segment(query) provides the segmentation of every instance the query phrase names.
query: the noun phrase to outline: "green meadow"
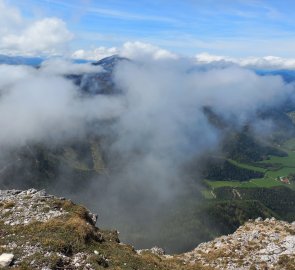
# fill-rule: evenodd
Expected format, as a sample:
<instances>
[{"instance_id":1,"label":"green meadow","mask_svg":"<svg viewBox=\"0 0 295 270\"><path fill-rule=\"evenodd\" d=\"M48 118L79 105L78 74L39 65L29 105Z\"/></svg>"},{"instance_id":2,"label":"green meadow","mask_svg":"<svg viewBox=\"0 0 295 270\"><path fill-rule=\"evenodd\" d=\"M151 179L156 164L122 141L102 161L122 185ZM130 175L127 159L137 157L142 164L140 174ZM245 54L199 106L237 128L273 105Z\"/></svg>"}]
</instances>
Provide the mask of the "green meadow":
<instances>
[{"instance_id":1,"label":"green meadow","mask_svg":"<svg viewBox=\"0 0 295 270\"><path fill-rule=\"evenodd\" d=\"M283 145L278 146L278 149L285 151L289 155L286 157L270 156L267 160L257 163L257 167L255 164L247 164L238 162L234 160L228 159L230 163L238 167L255 171L261 172L265 174L264 178L251 179L248 181L239 182L241 181L216 181L204 180L210 188L209 190L205 190L202 192L205 198L214 198L211 191L218 188L223 187L251 188L255 188L259 187L270 188L277 186L285 186L294 190L295 190L295 183L287 184L281 182L278 178L281 176L287 176L292 173L295 173L295 138L286 141ZM274 164L269 168L263 168L263 166L268 164L270 165Z\"/></svg>"}]
</instances>

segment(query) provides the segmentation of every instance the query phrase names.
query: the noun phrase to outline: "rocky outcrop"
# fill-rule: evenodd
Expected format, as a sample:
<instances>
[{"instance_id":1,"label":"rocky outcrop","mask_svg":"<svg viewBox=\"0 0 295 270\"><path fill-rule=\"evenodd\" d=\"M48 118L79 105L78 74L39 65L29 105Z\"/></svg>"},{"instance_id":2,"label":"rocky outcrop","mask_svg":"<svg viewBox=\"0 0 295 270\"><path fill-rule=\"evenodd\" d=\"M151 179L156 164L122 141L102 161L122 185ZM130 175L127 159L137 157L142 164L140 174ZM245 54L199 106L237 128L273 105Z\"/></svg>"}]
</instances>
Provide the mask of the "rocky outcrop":
<instances>
[{"instance_id":1,"label":"rocky outcrop","mask_svg":"<svg viewBox=\"0 0 295 270\"><path fill-rule=\"evenodd\" d=\"M214 269L252 269L295 269L295 223L291 224L283 221L279 221L274 218L262 220L260 217L255 220L251 220L242 226L234 233L230 235L217 238L209 242L200 244L196 249L183 255L182 258L187 264L193 264L197 262L205 266L211 267Z\"/></svg>"},{"instance_id":2,"label":"rocky outcrop","mask_svg":"<svg viewBox=\"0 0 295 270\"><path fill-rule=\"evenodd\" d=\"M5 268L3 267L7 267L12 263L14 256L13 254L5 253L4 253L0 255L0 267Z\"/></svg>"},{"instance_id":3,"label":"rocky outcrop","mask_svg":"<svg viewBox=\"0 0 295 270\"><path fill-rule=\"evenodd\" d=\"M50 270L66 269L71 270L78 269L82 270L109 269L163 269L167 270L174 269L182 269L181 261L175 260L172 261L164 258L154 254L161 249L155 249L151 251L147 251L142 254L138 254L132 246L120 243L117 231L101 230L95 226L97 217L84 207L76 205L69 200L46 194L45 190L39 191L32 189L23 191L19 190L14 190L0 191L0 268L8 269L29 270L27 269Z\"/></svg>"},{"instance_id":4,"label":"rocky outcrop","mask_svg":"<svg viewBox=\"0 0 295 270\"><path fill-rule=\"evenodd\" d=\"M16 190L0 191L0 268L9 269L37 269L46 270L69 269L80 269L85 270L106 268L111 269L136 269L140 270L159 269L165 270L224 269L232 270L237 269L243 270L266 269L295 269L295 224L277 220L273 218L264 220L260 219L250 220L242 226L233 234L217 238L212 241L200 244L197 248L190 252L178 255L165 255L164 250L158 247L136 251L132 246L120 243L117 231L101 230L95 226L97 216L85 208L63 198L58 198L41 191L31 189L24 191Z\"/></svg>"},{"instance_id":5,"label":"rocky outcrop","mask_svg":"<svg viewBox=\"0 0 295 270\"><path fill-rule=\"evenodd\" d=\"M58 217L67 214L62 208L58 209L51 206L50 203L54 196L45 194L47 193L44 190L38 191L34 189L30 189L24 191L16 190L0 191L0 203L4 209L3 208L0 214L1 221L6 225L17 225L21 224L25 225L35 221L45 222L52 218Z\"/></svg>"},{"instance_id":6,"label":"rocky outcrop","mask_svg":"<svg viewBox=\"0 0 295 270\"><path fill-rule=\"evenodd\" d=\"M0 256L0 266L5 267L9 266L14 267L22 266L25 270L27 266L31 269L52 269L58 266L62 267L66 266L70 269L75 269L83 266L83 269L92 269L91 264L87 263L87 259L91 254L88 252L78 252L73 255L71 243L68 247L61 237L69 237L68 241L74 241L69 234L62 234L59 230L70 221L75 222L72 227L68 226L64 227L75 234L75 230L83 229L86 233L96 222L97 216L85 209L75 205L63 198L58 198L47 194L44 190L39 191L32 189L23 191L19 190L14 190L0 191L0 233L1 237L0 244L0 250L5 251ZM53 251L56 245L64 245L60 252ZM54 234L58 235L59 239L55 239ZM45 242L51 242L50 246ZM50 264L56 265L50 268ZM77 217L74 216L76 210ZM99 239L99 233L96 237ZM42 262L39 261L42 256ZM48 235L49 231L52 235ZM78 217L81 213L81 218Z\"/></svg>"}]
</instances>

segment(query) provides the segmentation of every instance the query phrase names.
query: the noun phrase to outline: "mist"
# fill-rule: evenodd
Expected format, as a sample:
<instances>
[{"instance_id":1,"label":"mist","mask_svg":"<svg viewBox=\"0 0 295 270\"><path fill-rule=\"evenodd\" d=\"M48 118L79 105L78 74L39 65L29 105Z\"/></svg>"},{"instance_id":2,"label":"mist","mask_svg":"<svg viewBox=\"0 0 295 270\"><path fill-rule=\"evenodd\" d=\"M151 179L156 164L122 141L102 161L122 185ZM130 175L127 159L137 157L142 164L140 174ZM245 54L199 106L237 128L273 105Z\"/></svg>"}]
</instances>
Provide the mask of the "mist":
<instances>
[{"instance_id":1,"label":"mist","mask_svg":"<svg viewBox=\"0 0 295 270\"><path fill-rule=\"evenodd\" d=\"M165 214L172 208L177 208L178 199L190 192L195 192L196 203L200 198L198 171L193 178L185 173L183 168L188 162L201 160L205 154L221 152L220 143L223 138L222 132L211 123L204 113L203 108L208 106L238 129L251 122L258 133L273 128L270 122L255 119L256 111L264 107L273 107L280 106L294 90L293 84L286 84L280 76L260 76L249 70L235 66L202 68L190 59L178 57L149 48L141 53L138 45L134 54L129 54L132 59L118 63L112 75L115 87L121 90L118 94L94 95L85 94L67 75L92 74L105 72L102 67L89 64L75 64L67 60L57 59L46 61L38 68L23 66L0 65L0 124L1 128L0 139L2 173L5 168L5 158L9 151L35 144L41 144L47 147L58 146L71 142L89 140L89 136L101 137L100 146L105 157L105 165L103 170L82 183L72 181L73 172L60 166L55 183L47 183L46 188L60 195L67 196L81 202L99 214L98 226L122 229L122 239L139 247L148 247L153 241L146 241L162 233L164 228L157 226L166 220ZM136 240L129 235L135 225L146 228L146 235ZM10 182L0 174L0 185ZM20 183L11 183L12 187Z\"/></svg>"}]
</instances>

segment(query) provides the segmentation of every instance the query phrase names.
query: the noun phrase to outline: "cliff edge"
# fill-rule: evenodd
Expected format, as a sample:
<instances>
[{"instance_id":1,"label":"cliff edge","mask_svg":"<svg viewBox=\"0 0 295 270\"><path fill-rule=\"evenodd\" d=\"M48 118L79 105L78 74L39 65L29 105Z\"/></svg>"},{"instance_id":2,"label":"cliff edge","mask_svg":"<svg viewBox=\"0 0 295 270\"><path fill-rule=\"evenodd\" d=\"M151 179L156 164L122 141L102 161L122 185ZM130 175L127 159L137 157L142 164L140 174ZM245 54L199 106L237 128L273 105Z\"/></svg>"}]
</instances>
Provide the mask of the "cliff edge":
<instances>
[{"instance_id":1,"label":"cliff edge","mask_svg":"<svg viewBox=\"0 0 295 270\"><path fill-rule=\"evenodd\" d=\"M149 250L135 250L132 246L120 243L117 231L101 230L95 226L97 217L84 207L75 204L69 200L49 195L44 191L38 191L33 189L23 191L17 190L0 191L0 269L36 269L47 270L70 269L92 270L99 269L131 269L136 270L161 269L165 270L178 269L188 270L203 269L295 269L295 223L289 223L272 219L263 220L259 218L255 220L250 220L231 235L219 237L212 241L200 244L197 248L190 252L178 255L167 255L159 248L153 248Z\"/></svg>"}]
</instances>

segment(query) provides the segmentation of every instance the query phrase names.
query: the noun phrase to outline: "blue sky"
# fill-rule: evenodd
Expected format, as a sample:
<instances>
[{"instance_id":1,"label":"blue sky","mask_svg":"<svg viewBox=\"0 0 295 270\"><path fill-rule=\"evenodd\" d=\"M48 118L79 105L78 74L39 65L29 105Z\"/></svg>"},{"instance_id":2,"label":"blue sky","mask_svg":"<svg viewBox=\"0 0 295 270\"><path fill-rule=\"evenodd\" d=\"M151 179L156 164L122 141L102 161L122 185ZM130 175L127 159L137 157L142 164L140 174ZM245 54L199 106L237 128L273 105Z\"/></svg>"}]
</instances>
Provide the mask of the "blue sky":
<instances>
[{"instance_id":1,"label":"blue sky","mask_svg":"<svg viewBox=\"0 0 295 270\"><path fill-rule=\"evenodd\" d=\"M111 47L118 46L127 41L137 41L148 42L184 55L188 55L205 52L236 57L273 55L285 57L293 57L295 53L295 1L291 0L176 0L144 0L138 1L124 0L16 0L6 0L7 3L18 8L27 19L40 19L44 17L58 17L65 21L69 30L74 34L74 39L71 43L71 49L89 49L101 46Z\"/></svg>"}]
</instances>

